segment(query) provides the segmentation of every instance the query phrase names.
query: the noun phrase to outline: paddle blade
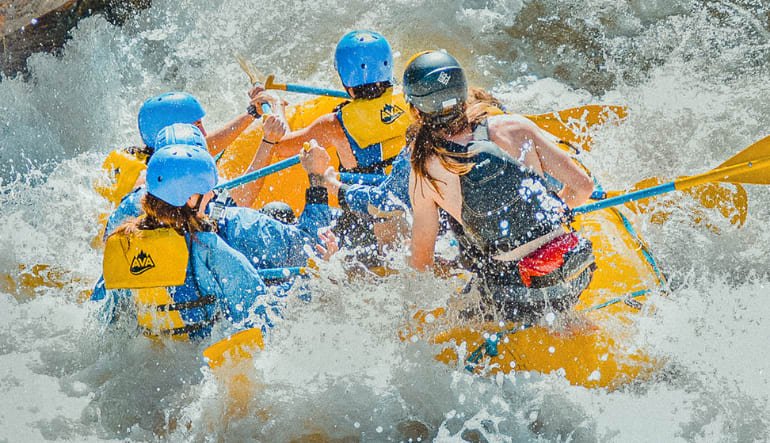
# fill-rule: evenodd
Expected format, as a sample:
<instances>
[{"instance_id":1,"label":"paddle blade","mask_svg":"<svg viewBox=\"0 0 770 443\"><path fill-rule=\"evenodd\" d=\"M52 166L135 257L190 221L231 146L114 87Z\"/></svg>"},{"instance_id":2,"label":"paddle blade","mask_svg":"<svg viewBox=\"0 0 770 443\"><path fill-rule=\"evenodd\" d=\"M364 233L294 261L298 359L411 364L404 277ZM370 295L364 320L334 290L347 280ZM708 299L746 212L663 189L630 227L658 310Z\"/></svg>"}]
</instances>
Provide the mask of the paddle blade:
<instances>
[{"instance_id":1,"label":"paddle blade","mask_svg":"<svg viewBox=\"0 0 770 443\"><path fill-rule=\"evenodd\" d=\"M770 169L754 163L770 158L770 135L749 146L723 163L715 169L720 169L726 167L734 166L745 163L751 163L749 165L729 174L729 176L717 181L726 182L767 185L770 184Z\"/></svg>"},{"instance_id":2,"label":"paddle blade","mask_svg":"<svg viewBox=\"0 0 770 443\"><path fill-rule=\"evenodd\" d=\"M238 62L241 68L249 77L252 86L258 83L263 84L265 81L265 76L258 70L254 64L244 57L235 53L234 57Z\"/></svg>"},{"instance_id":3,"label":"paddle blade","mask_svg":"<svg viewBox=\"0 0 770 443\"><path fill-rule=\"evenodd\" d=\"M767 155L763 158L755 159L747 161L744 166L735 171L731 172L727 177L718 179L717 181L733 183L744 183L752 185L770 185L770 155Z\"/></svg>"},{"instance_id":4,"label":"paddle blade","mask_svg":"<svg viewBox=\"0 0 770 443\"><path fill-rule=\"evenodd\" d=\"M748 207L748 199L746 191L739 183L715 183L711 182L689 188L683 189L681 194L673 194L668 198L663 200L648 198L626 203L627 207L638 213L650 214L650 221L657 224L661 224L667 221L674 212L685 210L693 226L705 225L711 232L719 233L719 228L711 222L705 209L711 210L715 209L732 224L741 227L746 220ZM637 183L629 192L645 189L656 186L668 181L656 177L652 177ZM608 193L609 198L616 193Z\"/></svg>"},{"instance_id":5,"label":"paddle blade","mask_svg":"<svg viewBox=\"0 0 770 443\"><path fill-rule=\"evenodd\" d=\"M770 156L770 136L768 136L754 143L732 157L714 169L719 169L724 167L736 165L742 163L755 161L764 157Z\"/></svg>"},{"instance_id":6,"label":"paddle blade","mask_svg":"<svg viewBox=\"0 0 770 443\"><path fill-rule=\"evenodd\" d=\"M204 360L212 369L216 369L227 361L236 362L252 358L252 352L264 349L264 343L262 331L258 328L251 328L246 330L239 332L210 346L203 351Z\"/></svg>"}]
</instances>

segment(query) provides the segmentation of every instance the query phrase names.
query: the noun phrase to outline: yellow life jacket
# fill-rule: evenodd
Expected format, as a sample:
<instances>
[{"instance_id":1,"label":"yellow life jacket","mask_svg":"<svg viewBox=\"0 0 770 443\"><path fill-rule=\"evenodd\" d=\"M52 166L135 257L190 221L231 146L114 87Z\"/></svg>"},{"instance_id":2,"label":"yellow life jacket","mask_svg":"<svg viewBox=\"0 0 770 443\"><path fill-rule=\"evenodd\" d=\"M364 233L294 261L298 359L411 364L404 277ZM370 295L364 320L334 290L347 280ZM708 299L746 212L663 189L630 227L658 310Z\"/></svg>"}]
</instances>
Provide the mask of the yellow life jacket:
<instances>
[{"instance_id":1,"label":"yellow life jacket","mask_svg":"<svg viewBox=\"0 0 770 443\"><path fill-rule=\"evenodd\" d=\"M133 190L137 180L142 171L146 169L146 162L148 154L133 148L124 148L112 151L105 160L102 167L108 175L108 183L95 186L96 191L117 206L123 197Z\"/></svg>"},{"instance_id":2,"label":"yellow life jacket","mask_svg":"<svg viewBox=\"0 0 770 443\"><path fill-rule=\"evenodd\" d=\"M176 339L189 339L189 333L211 324L218 319L216 315L196 322L185 321L180 311L203 307L216 301L213 296L204 296L197 292L197 286L186 284L189 250L186 239L170 227L151 230L143 230L131 235L113 235L108 238L105 247L103 270L106 289L130 289L137 309L137 319L140 326L144 328L146 335L153 337L169 335ZM186 302L176 302L169 291L172 287L175 292L180 290L195 291L197 298Z\"/></svg>"},{"instance_id":3,"label":"yellow life jacket","mask_svg":"<svg viewBox=\"0 0 770 443\"><path fill-rule=\"evenodd\" d=\"M351 147L358 163L358 167L354 168L353 172L377 172L365 170L368 166L381 164L387 164L386 173L390 173L390 164L403 148L405 144L405 133L411 122L411 117L408 111L408 107L401 92L394 92L394 88L389 88L382 96L372 99L356 99L344 105L339 112L338 118L351 143Z\"/></svg>"}]
</instances>

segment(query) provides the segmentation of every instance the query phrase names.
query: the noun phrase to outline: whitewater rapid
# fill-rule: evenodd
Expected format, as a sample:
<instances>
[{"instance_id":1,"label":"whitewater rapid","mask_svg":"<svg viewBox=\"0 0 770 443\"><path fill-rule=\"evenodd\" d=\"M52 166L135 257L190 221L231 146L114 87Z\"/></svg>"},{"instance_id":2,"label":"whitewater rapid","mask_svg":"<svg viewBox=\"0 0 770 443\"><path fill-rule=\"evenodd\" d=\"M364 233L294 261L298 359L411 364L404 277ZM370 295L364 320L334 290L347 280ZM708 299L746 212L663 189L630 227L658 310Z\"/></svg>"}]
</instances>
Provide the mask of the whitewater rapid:
<instances>
[{"instance_id":1,"label":"whitewater rapid","mask_svg":"<svg viewBox=\"0 0 770 443\"><path fill-rule=\"evenodd\" d=\"M262 386L245 416L225 420L223 385L200 363L201 344L178 343L161 352L142 337L131 339L102 327L95 317L96 306L81 301L101 272L101 252L90 245L98 232L96 216L110 208L92 187L105 155L114 148L139 143L135 117L144 99L168 90L184 90L197 96L206 107L205 127L216 128L245 110L248 80L231 55L244 54L265 72L287 82L339 88L331 57L338 38L352 29L373 29L386 35L394 49L397 76L412 53L425 49L447 48L468 68L471 83L491 89L509 109L534 114L595 103L628 106L630 116L621 126L607 125L591 132L596 145L582 159L608 190L622 190L647 177L670 179L707 171L770 132L770 6L761 0L721 1L516 0L349 2L345 4L330 0L282 2L160 0L119 28L96 16L82 20L60 56L36 54L29 58L29 79L3 77L0 86L0 387L0 441L159 441L285 441L319 436L367 441L416 441L430 436L439 441L763 441L770 435L770 358L767 343L770 332L770 229L770 197L766 186L746 186L749 198L748 218L739 229L714 211L705 213L712 228L693 224L683 209L661 225L642 214L635 226L672 282L671 295L654 299L655 315L641 322L638 344L669 360L665 370L654 379L611 392L574 387L557 375L515 372L505 377L484 378L433 361L427 343L402 343L395 332L410 318L415 306L440 306L453 294L452 282L423 277L346 282L341 262L323 263L311 305L295 302L254 363L253 379ZM404 269L403 252L392 255L393 267ZM309 96L282 94L293 104ZM38 275L44 284L18 285Z\"/></svg>"}]
</instances>

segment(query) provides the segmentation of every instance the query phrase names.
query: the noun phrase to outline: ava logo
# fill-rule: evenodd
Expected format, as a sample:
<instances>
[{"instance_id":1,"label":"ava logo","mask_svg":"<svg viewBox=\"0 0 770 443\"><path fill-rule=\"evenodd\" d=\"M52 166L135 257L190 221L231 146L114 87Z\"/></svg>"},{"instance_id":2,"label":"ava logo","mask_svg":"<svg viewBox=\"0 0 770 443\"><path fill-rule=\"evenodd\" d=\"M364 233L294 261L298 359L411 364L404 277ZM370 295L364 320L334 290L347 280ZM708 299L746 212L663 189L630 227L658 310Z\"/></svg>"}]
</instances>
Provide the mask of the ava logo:
<instances>
[{"instance_id":1,"label":"ava logo","mask_svg":"<svg viewBox=\"0 0 770 443\"><path fill-rule=\"evenodd\" d=\"M437 79L438 82L446 86L449 82L451 80L451 76L445 72L442 72Z\"/></svg>"},{"instance_id":2,"label":"ava logo","mask_svg":"<svg viewBox=\"0 0 770 443\"><path fill-rule=\"evenodd\" d=\"M131 274L135 275L139 275L150 269L154 268L155 264L153 260L150 255L145 253L144 251L140 251L138 255L134 257L131 263L130 270Z\"/></svg>"},{"instance_id":3,"label":"ava logo","mask_svg":"<svg viewBox=\"0 0 770 443\"><path fill-rule=\"evenodd\" d=\"M386 104L380 112L381 121L386 124L390 124L397 120L400 116L404 114L404 110L396 105Z\"/></svg>"}]
</instances>

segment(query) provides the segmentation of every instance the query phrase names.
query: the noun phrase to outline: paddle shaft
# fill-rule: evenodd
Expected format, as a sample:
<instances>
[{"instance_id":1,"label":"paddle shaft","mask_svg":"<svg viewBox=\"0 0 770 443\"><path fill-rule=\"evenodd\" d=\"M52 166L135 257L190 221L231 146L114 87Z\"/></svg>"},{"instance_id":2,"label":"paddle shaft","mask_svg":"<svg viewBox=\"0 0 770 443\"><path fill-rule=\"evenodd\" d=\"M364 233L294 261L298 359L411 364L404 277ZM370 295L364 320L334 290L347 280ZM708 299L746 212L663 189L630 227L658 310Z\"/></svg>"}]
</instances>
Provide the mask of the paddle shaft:
<instances>
[{"instance_id":1,"label":"paddle shaft","mask_svg":"<svg viewBox=\"0 0 770 443\"><path fill-rule=\"evenodd\" d=\"M306 86L294 84L284 84L274 83L274 75L269 75L264 82L265 89L284 90L290 92L302 93L316 95L321 95L342 98L350 99L351 97L346 91L342 91L329 89Z\"/></svg>"},{"instance_id":2,"label":"paddle shaft","mask_svg":"<svg viewBox=\"0 0 770 443\"><path fill-rule=\"evenodd\" d=\"M740 181L740 174L750 170L755 170L770 167L770 156L753 161L745 162L730 166L716 169L702 174L684 178L649 188L611 198L575 208L571 212L578 214L591 212L632 201L636 201L676 190L681 190L693 187L702 184L715 181Z\"/></svg>"},{"instance_id":3,"label":"paddle shaft","mask_svg":"<svg viewBox=\"0 0 770 443\"><path fill-rule=\"evenodd\" d=\"M247 174L216 186L215 189L231 189L261 178L271 174L293 166L300 163L299 155L294 156Z\"/></svg>"},{"instance_id":4,"label":"paddle shaft","mask_svg":"<svg viewBox=\"0 0 770 443\"><path fill-rule=\"evenodd\" d=\"M351 99L350 95L346 91L333 90L329 89L312 87L294 84L286 84L284 90L291 92L319 95L342 98Z\"/></svg>"}]
</instances>

